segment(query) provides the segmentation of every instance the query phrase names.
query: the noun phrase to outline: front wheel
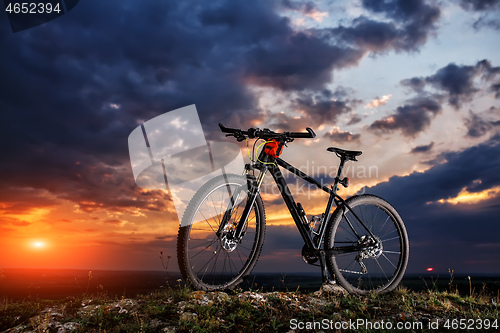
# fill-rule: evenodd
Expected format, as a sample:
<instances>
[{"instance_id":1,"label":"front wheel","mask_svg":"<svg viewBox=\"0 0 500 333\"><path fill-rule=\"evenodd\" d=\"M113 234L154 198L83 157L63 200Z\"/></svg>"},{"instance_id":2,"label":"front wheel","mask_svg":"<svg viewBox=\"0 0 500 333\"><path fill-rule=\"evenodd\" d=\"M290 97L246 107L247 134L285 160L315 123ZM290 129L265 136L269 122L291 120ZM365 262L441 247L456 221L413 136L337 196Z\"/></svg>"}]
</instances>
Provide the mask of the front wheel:
<instances>
[{"instance_id":1,"label":"front wheel","mask_svg":"<svg viewBox=\"0 0 500 333\"><path fill-rule=\"evenodd\" d=\"M179 268L184 279L192 284L194 288L207 291L231 289L241 283L245 277L249 275L256 263L260 254L263 243L265 230L265 217L264 208L261 197L257 195L248 217L244 224L242 236L238 240L233 235L248 200L247 177L230 174L216 177L201 187L190 201L184 214L178 236L177 245L177 252ZM222 220L228 220L221 228L220 225ZM226 211L231 212L229 219Z\"/></svg>"},{"instance_id":2,"label":"front wheel","mask_svg":"<svg viewBox=\"0 0 500 333\"><path fill-rule=\"evenodd\" d=\"M376 196L368 194L349 198L346 203L350 209L342 205L334 213L326 230L325 247L325 252L332 251L333 255L327 255L327 266L329 271L345 289L352 293L359 294L389 292L396 288L405 273L409 257L409 243L407 233L403 221L395 209L386 201Z\"/></svg>"}]
</instances>

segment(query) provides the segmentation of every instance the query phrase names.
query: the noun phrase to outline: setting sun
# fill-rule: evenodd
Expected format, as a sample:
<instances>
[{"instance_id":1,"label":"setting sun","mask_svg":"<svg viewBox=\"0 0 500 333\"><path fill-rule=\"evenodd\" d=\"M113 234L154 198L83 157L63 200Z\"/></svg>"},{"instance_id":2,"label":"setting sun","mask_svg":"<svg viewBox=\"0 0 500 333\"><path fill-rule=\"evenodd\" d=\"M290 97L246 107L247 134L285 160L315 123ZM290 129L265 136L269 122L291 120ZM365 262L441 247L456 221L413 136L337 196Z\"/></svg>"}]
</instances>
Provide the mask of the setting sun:
<instances>
[{"instance_id":1,"label":"setting sun","mask_svg":"<svg viewBox=\"0 0 500 333\"><path fill-rule=\"evenodd\" d=\"M37 249L41 249L46 247L46 243L42 241L35 241L31 243L32 247Z\"/></svg>"}]
</instances>

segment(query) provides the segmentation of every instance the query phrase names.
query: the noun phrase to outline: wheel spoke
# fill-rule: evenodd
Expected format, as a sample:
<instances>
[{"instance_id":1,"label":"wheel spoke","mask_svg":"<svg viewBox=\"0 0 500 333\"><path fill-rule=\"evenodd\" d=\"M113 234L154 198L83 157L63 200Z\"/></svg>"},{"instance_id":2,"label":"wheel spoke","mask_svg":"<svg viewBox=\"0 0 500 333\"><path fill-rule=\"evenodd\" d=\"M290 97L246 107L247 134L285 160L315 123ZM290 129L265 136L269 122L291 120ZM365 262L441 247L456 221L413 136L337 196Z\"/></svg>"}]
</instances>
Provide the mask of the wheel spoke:
<instances>
[{"instance_id":1,"label":"wheel spoke","mask_svg":"<svg viewBox=\"0 0 500 333\"><path fill-rule=\"evenodd\" d=\"M191 281L194 287L209 290L215 290L233 287L240 281L243 274L248 274L249 270L246 268L253 266L258 257L255 253L260 253L265 225L263 219L262 200L258 196L242 229L242 238L237 240L232 238L236 225L240 219L248 198L244 191L240 191L232 206L227 194L234 196L241 186L246 184L246 177L231 175L227 177L228 183L222 177L212 181L212 189L207 182L206 189L200 189L188 206L197 207L195 211L190 212L193 217L197 214L203 223L198 223L195 228L191 225L184 229L186 234L183 239L186 245L185 264L179 266L185 278L194 277ZM231 209L231 215L227 221L229 224L223 228L220 237L214 236L220 227L224 213L228 208Z\"/></svg>"},{"instance_id":2,"label":"wheel spoke","mask_svg":"<svg viewBox=\"0 0 500 333\"><path fill-rule=\"evenodd\" d=\"M404 273L408 259L406 235L402 222L393 208L384 201L370 195L363 195L348 199L347 206L352 210L344 213L337 212L332 223L328 227L325 237L325 251L332 247L355 246L367 240L368 247L361 247L351 253L345 253L326 257L329 269L333 268L333 273L336 277L338 282L351 292L363 294L370 292L388 291L394 289L401 279ZM361 221L352 216L354 211ZM367 272L363 273L362 266L366 267ZM354 235L358 238L351 240Z\"/></svg>"},{"instance_id":3,"label":"wheel spoke","mask_svg":"<svg viewBox=\"0 0 500 333\"><path fill-rule=\"evenodd\" d=\"M398 236L400 235L397 236L392 238L381 240L382 242L386 242L392 240L401 238Z\"/></svg>"},{"instance_id":4,"label":"wheel spoke","mask_svg":"<svg viewBox=\"0 0 500 333\"><path fill-rule=\"evenodd\" d=\"M389 260L387 256L383 253L382 254L382 255L393 267L397 269L396 265L393 264L392 261Z\"/></svg>"},{"instance_id":5,"label":"wheel spoke","mask_svg":"<svg viewBox=\"0 0 500 333\"><path fill-rule=\"evenodd\" d=\"M383 253L396 254L400 255L402 253L399 251L390 251L384 250Z\"/></svg>"}]
</instances>

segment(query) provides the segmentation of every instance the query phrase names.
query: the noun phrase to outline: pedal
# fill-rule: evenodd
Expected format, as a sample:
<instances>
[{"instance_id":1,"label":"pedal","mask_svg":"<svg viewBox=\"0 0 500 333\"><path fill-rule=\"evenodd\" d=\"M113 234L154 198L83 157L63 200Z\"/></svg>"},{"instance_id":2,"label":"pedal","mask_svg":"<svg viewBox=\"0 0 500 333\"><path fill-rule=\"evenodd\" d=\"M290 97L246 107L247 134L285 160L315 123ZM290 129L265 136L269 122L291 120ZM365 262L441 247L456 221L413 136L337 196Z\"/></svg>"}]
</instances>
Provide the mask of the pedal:
<instances>
[{"instance_id":1,"label":"pedal","mask_svg":"<svg viewBox=\"0 0 500 333\"><path fill-rule=\"evenodd\" d=\"M318 261L318 256L313 252L315 251L311 249L304 245L302 249L302 257L305 263L313 265Z\"/></svg>"}]
</instances>

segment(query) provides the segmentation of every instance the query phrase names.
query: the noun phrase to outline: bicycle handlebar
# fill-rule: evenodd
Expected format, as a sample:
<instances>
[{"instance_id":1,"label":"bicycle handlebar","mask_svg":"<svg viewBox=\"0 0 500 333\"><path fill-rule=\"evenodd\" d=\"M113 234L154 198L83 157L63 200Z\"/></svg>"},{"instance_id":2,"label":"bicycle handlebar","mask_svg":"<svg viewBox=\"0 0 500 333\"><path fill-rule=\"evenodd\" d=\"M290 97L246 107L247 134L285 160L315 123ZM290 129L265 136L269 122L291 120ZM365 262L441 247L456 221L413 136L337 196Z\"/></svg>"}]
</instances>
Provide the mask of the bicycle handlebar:
<instances>
[{"instance_id":1,"label":"bicycle handlebar","mask_svg":"<svg viewBox=\"0 0 500 333\"><path fill-rule=\"evenodd\" d=\"M315 138L316 136L315 132L310 128L308 127L306 127L307 133L301 132L293 132L289 133L291 137L296 138Z\"/></svg>"},{"instance_id":2,"label":"bicycle handlebar","mask_svg":"<svg viewBox=\"0 0 500 333\"><path fill-rule=\"evenodd\" d=\"M308 127L306 129L308 133L302 132L287 132L277 133L272 131L268 129L251 128L246 131L240 129L230 128L225 127L222 123L219 123L219 127L223 133L228 133L227 136L233 136L239 141L244 141L247 137L252 139L254 138L258 138L267 140L272 139L276 139L286 141L291 141L295 138L315 138L316 135L312 129Z\"/></svg>"}]
</instances>

